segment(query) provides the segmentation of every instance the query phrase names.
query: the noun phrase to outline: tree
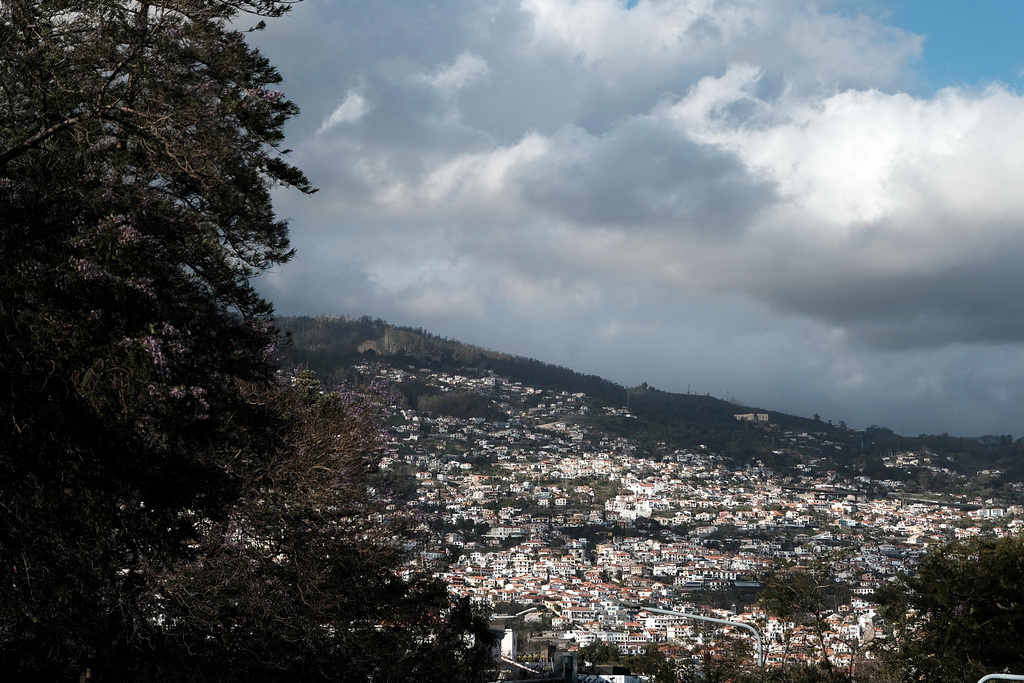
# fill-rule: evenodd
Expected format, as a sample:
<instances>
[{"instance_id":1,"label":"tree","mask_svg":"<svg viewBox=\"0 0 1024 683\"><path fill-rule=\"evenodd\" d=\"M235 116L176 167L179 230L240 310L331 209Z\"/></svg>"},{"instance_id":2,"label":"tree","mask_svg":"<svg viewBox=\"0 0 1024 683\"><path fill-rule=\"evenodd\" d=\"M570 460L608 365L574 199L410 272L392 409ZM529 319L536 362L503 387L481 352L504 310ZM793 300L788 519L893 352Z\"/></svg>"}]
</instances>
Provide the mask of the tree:
<instances>
[{"instance_id":1,"label":"tree","mask_svg":"<svg viewBox=\"0 0 1024 683\"><path fill-rule=\"evenodd\" d=\"M1024 672L1024 609L1024 540L1016 538L974 540L945 546L932 551L921 562L913 576L906 576L880 592L881 615L893 625L895 637L892 646L880 650L881 657L895 680L975 681L985 674L1003 671Z\"/></svg>"},{"instance_id":2,"label":"tree","mask_svg":"<svg viewBox=\"0 0 1024 683\"><path fill-rule=\"evenodd\" d=\"M402 579L403 541L410 537L401 520L392 518L384 528L373 518L378 508L364 495L368 472L375 467L374 448L379 442L379 418L385 411L386 395L326 392L301 375L295 387L258 392L257 399L273 401L283 419L269 430L284 433L283 444L244 470L238 495L222 521L203 523L192 561L160 578L158 601L162 610L161 644L146 654L143 680L314 679L479 681L490 671L492 639L486 623L467 600L451 601L442 582L425 576Z\"/></svg>"},{"instance_id":3,"label":"tree","mask_svg":"<svg viewBox=\"0 0 1024 683\"><path fill-rule=\"evenodd\" d=\"M619 648L613 643L603 641L596 641L578 650L578 657L581 663L588 662L595 665L610 664L621 662Z\"/></svg>"},{"instance_id":4,"label":"tree","mask_svg":"<svg viewBox=\"0 0 1024 683\"><path fill-rule=\"evenodd\" d=\"M826 632L830 629L826 619L837 605L839 585L834 581L828 564L823 562L804 568L787 570L778 568L768 576L758 601L769 615L807 630L813 637L815 648L814 656L821 662L813 667L813 679L835 683L852 679L852 666L844 670L832 662L829 656ZM803 676L807 667L800 666L798 670L784 670L779 673L778 680L807 680ZM790 639L793 633L784 634L784 660L790 653ZM788 678L792 674L798 678Z\"/></svg>"},{"instance_id":5,"label":"tree","mask_svg":"<svg viewBox=\"0 0 1024 683\"><path fill-rule=\"evenodd\" d=\"M286 223L274 214L270 192L276 185L313 193L303 174L285 161L282 127L298 110L275 86L281 78L265 58L245 43L243 12L265 18L283 15L290 3L267 0L165 0L155 3L120 0L11 0L0 5L0 253L0 498L0 679L69 680L89 672L93 680L345 678L345 666L373 680L393 671L428 678L427 664L456 678L478 666L486 635L468 604L451 602L438 583L397 578L402 529L370 526L360 476L372 466L373 422L362 397L330 398L277 384L271 361L278 338L270 306L250 285L252 276L291 257Z\"/></svg>"},{"instance_id":6,"label":"tree","mask_svg":"<svg viewBox=\"0 0 1024 683\"><path fill-rule=\"evenodd\" d=\"M750 667L754 656L753 648L749 638L717 633L715 628L707 624L700 624L697 629L703 633L701 641L691 652L690 658L678 670L678 680L688 683L751 683L762 680L760 673Z\"/></svg>"},{"instance_id":7,"label":"tree","mask_svg":"<svg viewBox=\"0 0 1024 683\"><path fill-rule=\"evenodd\" d=\"M624 665L630 668L632 673L645 675L655 683L674 683L676 678L673 666L665 655L654 645L649 645L644 652L634 656L628 656L623 659Z\"/></svg>"}]
</instances>

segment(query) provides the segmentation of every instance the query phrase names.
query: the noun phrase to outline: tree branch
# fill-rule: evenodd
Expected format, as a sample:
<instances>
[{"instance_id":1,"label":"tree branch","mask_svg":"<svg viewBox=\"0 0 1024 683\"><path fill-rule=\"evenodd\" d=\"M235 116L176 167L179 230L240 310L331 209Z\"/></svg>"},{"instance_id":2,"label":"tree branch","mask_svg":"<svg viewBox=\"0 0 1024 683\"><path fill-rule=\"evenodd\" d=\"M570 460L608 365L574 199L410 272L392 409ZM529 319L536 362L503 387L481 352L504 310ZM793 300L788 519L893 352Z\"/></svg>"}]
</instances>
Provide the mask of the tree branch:
<instances>
[{"instance_id":1,"label":"tree branch","mask_svg":"<svg viewBox=\"0 0 1024 683\"><path fill-rule=\"evenodd\" d=\"M4 152L0 156L0 168L5 167L9 161L32 149L37 147L47 139L68 128L78 123L82 119L79 117L71 117L49 127L41 130L34 135Z\"/></svg>"}]
</instances>

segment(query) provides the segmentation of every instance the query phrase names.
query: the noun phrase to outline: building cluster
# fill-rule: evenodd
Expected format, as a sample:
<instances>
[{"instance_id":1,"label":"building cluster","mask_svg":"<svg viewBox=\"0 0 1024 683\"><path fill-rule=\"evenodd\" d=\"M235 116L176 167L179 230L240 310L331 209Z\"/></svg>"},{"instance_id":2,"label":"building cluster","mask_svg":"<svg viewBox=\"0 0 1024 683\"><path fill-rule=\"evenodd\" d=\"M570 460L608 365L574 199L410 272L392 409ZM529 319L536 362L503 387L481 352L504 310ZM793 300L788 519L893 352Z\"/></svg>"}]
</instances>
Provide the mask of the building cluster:
<instances>
[{"instance_id":1,"label":"building cluster","mask_svg":"<svg viewBox=\"0 0 1024 683\"><path fill-rule=\"evenodd\" d=\"M363 365L359 369L399 383L416 379L438 391L478 391L506 416L499 420L424 414L395 404L390 441L380 467L411 481L407 500L385 500L393 509L411 511L420 522L423 539L410 570L437 572L455 593L505 609L534 607L529 617L538 634L579 648L601 640L631 654L655 646L681 658L723 647L728 635L743 637L737 629L649 611L655 607L753 624L765 635L768 665L830 658L836 665L849 665L873 639L887 636L874 598L877 588L912 568L930 545L983 534L1019 534L1024 528L1024 509L981 499L958 504L901 496L895 482L840 476L822 459L807 458L783 475L757 459L738 467L700 444L678 449L665 444L652 456L627 437L601 431L599 416L631 417L627 407L604 405L583 394L543 390L477 371L460 375L427 370ZM780 621L756 606L754 598L771 572L825 571L835 589L817 625ZM950 471L926 453L890 455L892 465ZM816 442L820 434L779 432L776 453ZM761 422L763 414L739 414L736 420Z\"/></svg>"}]
</instances>

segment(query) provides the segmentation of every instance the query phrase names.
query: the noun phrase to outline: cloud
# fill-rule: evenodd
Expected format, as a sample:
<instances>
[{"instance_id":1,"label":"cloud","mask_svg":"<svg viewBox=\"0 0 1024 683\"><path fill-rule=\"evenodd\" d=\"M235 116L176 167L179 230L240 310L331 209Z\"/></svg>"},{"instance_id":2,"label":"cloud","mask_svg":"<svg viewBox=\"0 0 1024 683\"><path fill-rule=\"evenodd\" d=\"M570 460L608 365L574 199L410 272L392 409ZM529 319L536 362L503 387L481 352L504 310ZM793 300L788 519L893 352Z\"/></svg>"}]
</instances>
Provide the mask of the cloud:
<instances>
[{"instance_id":1,"label":"cloud","mask_svg":"<svg viewBox=\"0 0 1024 683\"><path fill-rule=\"evenodd\" d=\"M424 287L419 287L398 300L398 308L404 312L418 317L455 316L468 316L479 318L482 314L482 303L475 292L467 290L446 291Z\"/></svg>"},{"instance_id":2,"label":"cloud","mask_svg":"<svg viewBox=\"0 0 1024 683\"><path fill-rule=\"evenodd\" d=\"M486 78L489 72L487 62L479 56L468 52L464 52L459 54L452 64L438 68L434 73L428 75L422 74L417 76L418 80L429 85L444 95L449 96L469 86Z\"/></svg>"},{"instance_id":3,"label":"cloud","mask_svg":"<svg viewBox=\"0 0 1024 683\"><path fill-rule=\"evenodd\" d=\"M782 34L782 40L793 62L787 69L787 76L794 81L803 80L825 84L838 83L846 87L884 87L899 83L905 79L907 67L921 56L924 37L884 23L865 14L823 13L814 4L795 14Z\"/></svg>"},{"instance_id":4,"label":"cloud","mask_svg":"<svg viewBox=\"0 0 1024 683\"><path fill-rule=\"evenodd\" d=\"M1024 380L1024 269L1024 193L1024 97L1004 87L953 88L925 94L916 89L915 69L923 57L924 37L892 25L869 5L841 2L706 0L506 0L493 3L457 0L446 3L304 3L260 37L273 62L281 66L289 96L307 112L288 128L294 160L322 191L312 198L281 194L277 206L292 222L298 257L264 285L281 311L368 313L636 383L679 389L697 383L719 395L727 388L765 407L801 409L856 423L886 422L888 412L907 417L908 424L940 425L945 417L972 431L1018 420L1011 403L1023 397L1013 381Z\"/></svg>"},{"instance_id":5,"label":"cloud","mask_svg":"<svg viewBox=\"0 0 1024 683\"><path fill-rule=\"evenodd\" d=\"M680 128L704 143L735 155L752 175L772 184L782 201L758 217L746 248L728 258L748 276L722 283L773 304L846 328L853 339L872 345L929 345L959 342L1024 341L1020 300L1004 293L1024 286L1024 276L1015 265L1024 251L1024 233L1019 228L1024 200L1015 190L1024 180L1020 150L1004 136L1024 123L1024 98L996 85L978 93L949 88L928 99L878 91L848 91L813 99L762 101L752 95L757 75L745 69L740 77L705 78L669 110ZM754 102L750 115L738 121L723 113L733 102Z\"/></svg>"},{"instance_id":6,"label":"cloud","mask_svg":"<svg viewBox=\"0 0 1024 683\"><path fill-rule=\"evenodd\" d=\"M579 226L616 228L632 233L654 230L681 235L698 235L711 240L736 238L759 210L775 201L773 184L752 177L732 155L695 142L685 131L678 131L657 116L641 115L622 122L601 137L578 127L564 127L548 142L549 153L529 160L517 174L519 192L532 211Z\"/></svg>"},{"instance_id":7,"label":"cloud","mask_svg":"<svg viewBox=\"0 0 1024 683\"><path fill-rule=\"evenodd\" d=\"M419 190L423 202L430 204L477 201L482 198L499 201L512 192L509 178L524 164L544 156L550 148L549 139L533 133L528 133L514 145L494 148L483 153L471 153L459 155L433 169L423 180Z\"/></svg>"},{"instance_id":8,"label":"cloud","mask_svg":"<svg viewBox=\"0 0 1024 683\"><path fill-rule=\"evenodd\" d=\"M356 122L368 113L370 109L370 105L362 96L353 90L349 90L344 100L323 122L317 132L318 135L339 124Z\"/></svg>"},{"instance_id":9,"label":"cloud","mask_svg":"<svg viewBox=\"0 0 1024 683\"><path fill-rule=\"evenodd\" d=\"M732 63L759 63L768 71L782 75L799 87L835 87L890 86L907 80L906 68L920 56L923 38L857 11L823 13L813 4L783 0L771 3L718 0L642 0L632 5L612 0L524 0L520 8L533 19L532 48L566 54L588 68L598 70L618 83L622 75L643 72L653 75L668 70L692 76Z\"/></svg>"}]
</instances>

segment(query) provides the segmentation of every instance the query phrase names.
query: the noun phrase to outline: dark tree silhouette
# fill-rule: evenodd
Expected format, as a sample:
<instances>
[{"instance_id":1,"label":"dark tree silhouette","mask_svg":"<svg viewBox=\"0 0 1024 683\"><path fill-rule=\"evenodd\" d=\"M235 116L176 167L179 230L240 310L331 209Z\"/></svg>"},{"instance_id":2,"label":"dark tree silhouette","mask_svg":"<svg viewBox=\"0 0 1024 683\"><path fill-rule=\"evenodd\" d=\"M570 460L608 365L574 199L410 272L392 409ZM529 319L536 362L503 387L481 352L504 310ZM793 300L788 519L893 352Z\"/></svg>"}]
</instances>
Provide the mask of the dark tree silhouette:
<instances>
[{"instance_id":1,"label":"dark tree silhouette","mask_svg":"<svg viewBox=\"0 0 1024 683\"><path fill-rule=\"evenodd\" d=\"M469 605L452 603L438 583L398 579L402 528L375 525L359 477L371 466L377 424L364 397L326 397L278 384L271 360L278 337L271 324L272 308L249 284L254 275L291 257L286 222L275 216L270 193L276 185L314 192L304 175L285 161L282 127L298 110L275 86L281 77L238 28L284 14L290 3L267 0L79 0L11 0L0 7L0 360L0 680L76 680L88 670L93 680L347 679L350 673L371 680L477 676L487 639Z\"/></svg>"}]
</instances>

